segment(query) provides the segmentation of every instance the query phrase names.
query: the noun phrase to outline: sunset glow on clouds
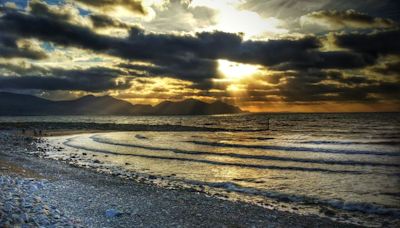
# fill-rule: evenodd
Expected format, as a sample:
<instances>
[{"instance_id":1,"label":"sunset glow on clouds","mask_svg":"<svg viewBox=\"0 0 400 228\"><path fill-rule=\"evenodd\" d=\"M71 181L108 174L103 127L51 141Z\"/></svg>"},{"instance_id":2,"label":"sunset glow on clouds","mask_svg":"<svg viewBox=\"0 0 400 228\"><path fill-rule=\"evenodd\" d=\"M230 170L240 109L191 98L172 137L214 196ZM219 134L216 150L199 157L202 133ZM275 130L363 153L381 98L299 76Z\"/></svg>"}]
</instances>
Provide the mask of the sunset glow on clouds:
<instances>
[{"instance_id":1,"label":"sunset glow on clouds","mask_svg":"<svg viewBox=\"0 0 400 228\"><path fill-rule=\"evenodd\" d=\"M258 111L328 112L335 111L400 111L400 32L399 28L400 6L397 0L351 1L338 0L296 1L226 0L222 1L200 0L50 0L46 1L0 0L0 90L31 94L58 100L73 98L88 94L108 94L134 103L154 104L167 100L178 100L193 98L209 101L220 100L240 106L243 110Z\"/></svg>"}]
</instances>

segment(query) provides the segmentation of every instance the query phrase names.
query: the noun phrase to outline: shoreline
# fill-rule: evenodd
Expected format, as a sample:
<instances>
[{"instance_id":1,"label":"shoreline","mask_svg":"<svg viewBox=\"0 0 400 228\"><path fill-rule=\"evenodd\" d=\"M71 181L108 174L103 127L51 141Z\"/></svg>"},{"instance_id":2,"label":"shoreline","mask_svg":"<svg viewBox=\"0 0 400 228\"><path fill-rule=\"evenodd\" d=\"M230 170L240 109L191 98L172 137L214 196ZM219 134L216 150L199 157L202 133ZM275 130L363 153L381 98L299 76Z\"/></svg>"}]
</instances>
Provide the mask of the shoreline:
<instances>
[{"instance_id":1,"label":"shoreline","mask_svg":"<svg viewBox=\"0 0 400 228\"><path fill-rule=\"evenodd\" d=\"M4 163L11 164L37 176L35 180L42 176L48 183L45 188L40 191L41 197L60 210L75 223L84 226L162 226L166 227L179 226L188 227L192 226L201 227L217 226L260 227L270 226L277 227L355 227L355 225L336 222L329 219L316 216L300 215L288 212L273 210L242 202L234 202L214 197L198 192L182 189L167 189L146 183L128 180L82 168L74 167L64 162L36 157L28 155L27 151L33 152L36 148L36 138L7 133L0 133L0 141L4 142L0 148L0 160ZM108 210L116 210L118 216L110 217L106 215ZM16 172L12 175L21 179L20 173ZM0 172L2 176L9 175Z\"/></svg>"}]
</instances>

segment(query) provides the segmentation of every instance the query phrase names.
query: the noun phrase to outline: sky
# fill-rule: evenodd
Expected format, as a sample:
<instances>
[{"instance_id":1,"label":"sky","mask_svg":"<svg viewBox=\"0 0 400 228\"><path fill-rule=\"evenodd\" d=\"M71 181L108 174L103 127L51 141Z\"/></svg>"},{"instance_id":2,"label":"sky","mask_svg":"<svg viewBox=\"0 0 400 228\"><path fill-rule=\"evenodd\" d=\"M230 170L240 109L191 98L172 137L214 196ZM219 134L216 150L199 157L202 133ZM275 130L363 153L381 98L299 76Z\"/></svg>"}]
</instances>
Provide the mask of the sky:
<instances>
[{"instance_id":1,"label":"sky","mask_svg":"<svg viewBox=\"0 0 400 228\"><path fill-rule=\"evenodd\" d=\"M0 0L0 91L30 94L53 100L67 100L90 94L97 95L109 95L137 104L156 104L166 100L177 101L190 98L211 102L218 100L235 105L247 111L260 112L367 112L400 111L400 1L394 0L176 0Z\"/></svg>"}]
</instances>

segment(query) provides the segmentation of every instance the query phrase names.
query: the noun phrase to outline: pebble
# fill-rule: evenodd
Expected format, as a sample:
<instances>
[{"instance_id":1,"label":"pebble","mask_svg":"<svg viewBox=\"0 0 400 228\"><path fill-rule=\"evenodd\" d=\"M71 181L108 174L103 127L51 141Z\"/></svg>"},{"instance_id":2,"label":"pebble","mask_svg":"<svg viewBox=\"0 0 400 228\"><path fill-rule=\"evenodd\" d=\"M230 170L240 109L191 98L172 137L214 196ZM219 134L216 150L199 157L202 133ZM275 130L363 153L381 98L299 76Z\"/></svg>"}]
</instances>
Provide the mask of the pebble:
<instances>
[{"instance_id":1,"label":"pebble","mask_svg":"<svg viewBox=\"0 0 400 228\"><path fill-rule=\"evenodd\" d=\"M27 222L29 221L29 215L27 213L23 213L21 216L21 220L26 223Z\"/></svg>"},{"instance_id":2,"label":"pebble","mask_svg":"<svg viewBox=\"0 0 400 228\"><path fill-rule=\"evenodd\" d=\"M115 209L112 208L105 211L106 218L107 217L112 218L121 216L123 213Z\"/></svg>"},{"instance_id":3,"label":"pebble","mask_svg":"<svg viewBox=\"0 0 400 228\"><path fill-rule=\"evenodd\" d=\"M46 182L30 178L25 178L5 176L0 176L0 227L61 227L70 226L72 223L70 219L64 216L62 212L55 207L46 203L46 199L38 195L40 191L46 187ZM74 227L80 227L79 224L74 224Z\"/></svg>"}]
</instances>

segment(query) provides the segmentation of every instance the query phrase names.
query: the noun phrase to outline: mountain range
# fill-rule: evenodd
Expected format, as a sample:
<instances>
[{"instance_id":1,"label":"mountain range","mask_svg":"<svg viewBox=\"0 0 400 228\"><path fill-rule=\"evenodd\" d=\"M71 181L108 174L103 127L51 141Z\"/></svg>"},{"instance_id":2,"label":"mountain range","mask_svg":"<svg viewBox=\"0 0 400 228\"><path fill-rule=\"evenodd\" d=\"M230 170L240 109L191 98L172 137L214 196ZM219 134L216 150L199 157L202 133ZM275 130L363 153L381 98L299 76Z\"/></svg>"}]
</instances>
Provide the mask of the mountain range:
<instances>
[{"instance_id":1,"label":"mountain range","mask_svg":"<svg viewBox=\"0 0 400 228\"><path fill-rule=\"evenodd\" d=\"M74 100L58 101L52 101L34 96L4 92L0 92L0 115L87 115L202 115L225 114L241 113L242 109L220 101L209 103L194 99L188 99L177 102L165 101L155 106L138 104L134 105L126 101L120 100L110 96L97 96L89 95Z\"/></svg>"}]
</instances>

